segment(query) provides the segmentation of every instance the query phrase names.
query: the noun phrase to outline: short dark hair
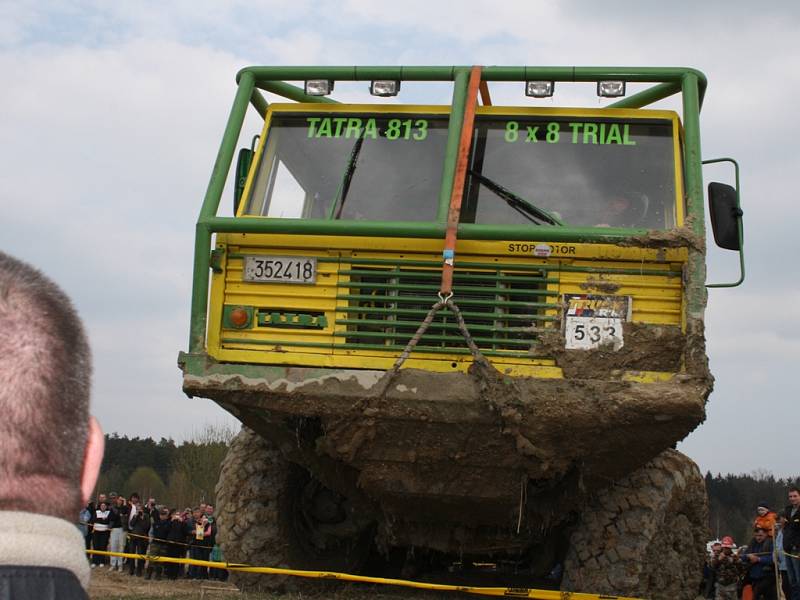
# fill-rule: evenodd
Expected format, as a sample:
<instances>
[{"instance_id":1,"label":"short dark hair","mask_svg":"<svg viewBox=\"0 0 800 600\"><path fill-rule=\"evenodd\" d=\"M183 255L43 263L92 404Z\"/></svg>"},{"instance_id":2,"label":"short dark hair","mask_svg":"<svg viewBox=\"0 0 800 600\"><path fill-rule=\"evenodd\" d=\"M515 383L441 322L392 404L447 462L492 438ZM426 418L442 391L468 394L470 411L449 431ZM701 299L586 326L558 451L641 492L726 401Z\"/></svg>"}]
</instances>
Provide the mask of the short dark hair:
<instances>
[{"instance_id":1,"label":"short dark hair","mask_svg":"<svg viewBox=\"0 0 800 600\"><path fill-rule=\"evenodd\" d=\"M800 487L796 486L790 486L788 490L789 493L793 492L798 493L800 493Z\"/></svg>"},{"instance_id":2,"label":"short dark hair","mask_svg":"<svg viewBox=\"0 0 800 600\"><path fill-rule=\"evenodd\" d=\"M89 345L82 323L70 300L57 285L33 267L0 251L0 357L0 413L3 417L0 421L0 510L30 510L30 497L44 497L55 489L64 496L59 503L37 503L37 512L63 517L78 511L81 505L80 480L88 431L91 361Z\"/></svg>"}]
</instances>

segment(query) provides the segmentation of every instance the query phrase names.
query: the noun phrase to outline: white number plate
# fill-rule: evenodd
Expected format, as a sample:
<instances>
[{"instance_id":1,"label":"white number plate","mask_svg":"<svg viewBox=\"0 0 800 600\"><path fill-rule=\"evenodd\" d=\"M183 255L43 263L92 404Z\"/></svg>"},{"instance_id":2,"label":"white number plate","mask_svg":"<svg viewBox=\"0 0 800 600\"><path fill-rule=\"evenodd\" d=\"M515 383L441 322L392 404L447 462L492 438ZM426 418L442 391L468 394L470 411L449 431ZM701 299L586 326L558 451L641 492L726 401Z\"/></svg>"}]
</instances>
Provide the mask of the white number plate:
<instances>
[{"instance_id":1,"label":"white number plate","mask_svg":"<svg viewBox=\"0 0 800 600\"><path fill-rule=\"evenodd\" d=\"M243 277L244 281L259 282L314 284L316 280L317 263L316 258L304 257L276 256L262 256L246 256L245 260Z\"/></svg>"},{"instance_id":2,"label":"white number plate","mask_svg":"<svg viewBox=\"0 0 800 600\"><path fill-rule=\"evenodd\" d=\"M616 351L623 347L623 323L630 320L631 312L631 302L629 296L607 296L588 294L564 294L565 314L564 332L566 349L575 349L588 350L602 347Z\"/></svg>"},{"instance_id":3,"label":"white number plate","mask_svg":"<svg viewBox=\"0 0 800 600\"><path fill-rule=\"evenodd\" d=\"M565 328L566 349L592 349L607 346L616 351L623 347L623 322L622 318L594 317L581 317L567 316Z\"/></svg>"}]
</instances>

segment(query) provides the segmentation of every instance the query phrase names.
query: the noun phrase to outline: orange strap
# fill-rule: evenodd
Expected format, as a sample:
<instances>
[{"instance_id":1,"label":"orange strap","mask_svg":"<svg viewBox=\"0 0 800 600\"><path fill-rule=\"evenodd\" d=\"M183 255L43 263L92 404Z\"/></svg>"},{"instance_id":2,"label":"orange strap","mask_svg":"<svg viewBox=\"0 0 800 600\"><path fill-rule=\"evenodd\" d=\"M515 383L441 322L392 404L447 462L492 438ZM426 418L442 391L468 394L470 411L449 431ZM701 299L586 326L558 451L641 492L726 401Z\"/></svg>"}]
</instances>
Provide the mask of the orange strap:
<instances>
[{"instance_id":1,"label":"orange strap","mask_svg":"<svg viewBox=\"0 0 800 600\"><path fill-rule=\"evenodd\" d=\"M481 80L479 88L482 106L491 106L492 104L487 82Z\"/></svg>"},{"instance_id":2,"label":"orange strap","mask_svg":"<svg viewBox=\"0 0 800 600\"><path fill-rule=\"evenodd\" d=\"M471 70L467 93L456 166L448 216L443 256L444 260L440 292L443 297L452 296L452 285L454 266L454 255L462 200L468 164L468 156L471 143L477 102L477 97L481 79L481 66L473 66Z\"/></svg>"}]
</instances>

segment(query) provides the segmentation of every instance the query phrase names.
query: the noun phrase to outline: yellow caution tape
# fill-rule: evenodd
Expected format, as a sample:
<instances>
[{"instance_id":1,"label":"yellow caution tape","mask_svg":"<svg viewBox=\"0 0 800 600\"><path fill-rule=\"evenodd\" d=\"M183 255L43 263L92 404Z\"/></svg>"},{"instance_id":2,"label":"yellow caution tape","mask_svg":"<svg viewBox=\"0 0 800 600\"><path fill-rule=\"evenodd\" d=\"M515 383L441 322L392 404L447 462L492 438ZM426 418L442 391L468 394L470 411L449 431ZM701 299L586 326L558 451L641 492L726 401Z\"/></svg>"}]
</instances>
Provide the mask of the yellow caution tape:
<instances>
[{"instance_id":1,"label":"yellow caution tape","mask_svg":"<svg viewBox=\"0 0 800 600\"><path fill-rule=\"evenodd\" d=\"M463 592L477 595L535 599L540 600L642 600L637 598L610 595L525 588L493 587L481 587L427 583L398 579L365 576L333 572L300 570L271 567L257 567L241 564L159 556L91 550L86 550L90 554L117 556L154 562L165 562L223 569L231 571L280 575L319 579L337 580L395 586L429 590Z\"/></svg>"},{"instance_id":2,"label":"yellow caution tape","mask_svg":"<svg viewBox=\"0 0 800 600\"><path fill-rule=\"evenodd\" d=\"M126 532L126 534L129 538L133 537L161 543L184 546L188 547L192 545L190 544L169 540L161 538L149 537L151 536L137 534Z\"/></svg>"}]
</instances>

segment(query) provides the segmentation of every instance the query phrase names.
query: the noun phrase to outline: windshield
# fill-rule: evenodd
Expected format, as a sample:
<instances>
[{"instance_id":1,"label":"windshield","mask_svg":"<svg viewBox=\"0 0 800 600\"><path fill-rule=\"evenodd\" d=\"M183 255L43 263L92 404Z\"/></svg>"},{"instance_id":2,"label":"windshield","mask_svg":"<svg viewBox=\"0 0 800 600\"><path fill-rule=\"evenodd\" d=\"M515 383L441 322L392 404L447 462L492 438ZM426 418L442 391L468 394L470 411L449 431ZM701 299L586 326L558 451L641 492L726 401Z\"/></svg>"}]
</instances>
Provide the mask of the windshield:
<instances>
[{"instance_id":1,"label":"windshield","mask_svg":"<svg viewBox=\"0 0 800 600\"><path fill-rule=\"evenodd\" d=\"M247 199L245 214L273 217L294 218L402 221L435 221L441 184L447 134L448 115L363 114L284 114L274 112L266 141L260 152L259 165Z\"/></svg>"},{"instance_id":2,"label":"windshield","mask_svg":"<svg viewBox=\"0 0 800 600\"><path fill-rule=\"evenodd\" d=\"M646 120L581 117L516 116L512 117L477 116L468 176L462 205L461 222L485 224L531 224L530 210L520 210L521 200L568 226L617 227L660 229L675 227L676 186L675 182L673 124L668 120ZM499 186L519 200L511 203L496 191ZM554 226L544 219L540 224Z\"/></svg>"}]
</instances>

